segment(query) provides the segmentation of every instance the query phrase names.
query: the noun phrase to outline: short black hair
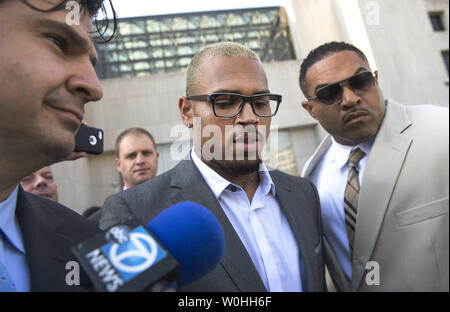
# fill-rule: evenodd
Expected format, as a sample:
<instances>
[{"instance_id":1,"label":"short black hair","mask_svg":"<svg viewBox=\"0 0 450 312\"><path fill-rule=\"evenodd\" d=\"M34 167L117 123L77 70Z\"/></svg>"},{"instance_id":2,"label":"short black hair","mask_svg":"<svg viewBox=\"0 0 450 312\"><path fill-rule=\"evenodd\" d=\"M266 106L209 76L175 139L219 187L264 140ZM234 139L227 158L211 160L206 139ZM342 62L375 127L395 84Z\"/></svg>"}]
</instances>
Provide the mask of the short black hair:
<instances>
[{"instance_id":1,"label":"short black hair","mask_svg":"<svg viewBox=\"0 0 450 312\"><path fill-rule=\"evenodd\" d=\"M75 0L75 1L79 3L82 10L84 9L88 11L89 15L93 20L94 31L92 32L96 34L94 39L98 42L107 42L111 40L117 32L118 26L118 18L111 0ZM72 0L59 0L59 3L51 7L39 7L34 4L32 4L27 0L18 0L33 9L40 12L52 12L62 10L64 10L67 2ZM109 3L111 9L112 15L111 19L109 19L105 6L106 1ZM101 20L97 19L98 13L102 13L103 17ZM5 3L12 0L0 0L0 4ZM112 25L112 30L107 36L106 33L110 30L110 25Z\"/></svg>"},{"instance_id":2,"label":"short black hair","mask_svg":"<svg viewBox=\"0 0 450 312\"><path fill-rule=\"evenodd\" d=\"M368 62L367 58L363 52L353 45L345 42L337 42L333 41L321 45L311 51L303 61L300 68L299 82L301 90L306 97L311 96L307 94L307 86L306 75L309 68L316 63L321 60L330 55L338 52L347 51L352 51L356 53L364 60Z\"/></svg>"}]
</instances>

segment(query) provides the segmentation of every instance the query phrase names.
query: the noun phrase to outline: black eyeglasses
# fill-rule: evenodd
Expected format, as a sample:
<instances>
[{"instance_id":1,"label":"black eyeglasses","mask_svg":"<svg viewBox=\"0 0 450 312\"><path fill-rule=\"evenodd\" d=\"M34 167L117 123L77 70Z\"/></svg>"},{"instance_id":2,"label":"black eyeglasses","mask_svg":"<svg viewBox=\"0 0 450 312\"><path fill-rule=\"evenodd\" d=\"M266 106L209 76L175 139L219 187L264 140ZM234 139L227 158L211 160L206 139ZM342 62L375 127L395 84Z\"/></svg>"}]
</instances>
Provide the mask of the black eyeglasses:
<instances>
[{"instance_id":1,"label":"black eyeglasses","mask_svg":"<svg viewBox=\"0 0 450 312\"><path fill-rule=\"evenodd\" d=\"M343 88L346 84L354 92L357 94L361 94L368 91L374 84L374 75L370 72L362 72L364 73L359 73L341 81L328 85L324 86L320 88L315 91L316 96L312 97L307 97L308 100L316 100L320 101L323 105L331 105L340 102L342 99L343 92Z\"/></svg>"},{"instance_id":2,"label":"black eyeglasses","mask_svg":"<svg viewBox=\"0 0 450 312\"><path fill-rule=\"evenodd\" d=\"M215 116L225 118L231 118L237 116L241 111L246 102L250 103L254 114L260 117L273 117L277 112L282 99L282 95L270 94L268 93L249 96L233 93L214 93L207 95L194 95L186 97L188 100L201 101L206 101L211 103Z\"/></svg>"}]
</instances>

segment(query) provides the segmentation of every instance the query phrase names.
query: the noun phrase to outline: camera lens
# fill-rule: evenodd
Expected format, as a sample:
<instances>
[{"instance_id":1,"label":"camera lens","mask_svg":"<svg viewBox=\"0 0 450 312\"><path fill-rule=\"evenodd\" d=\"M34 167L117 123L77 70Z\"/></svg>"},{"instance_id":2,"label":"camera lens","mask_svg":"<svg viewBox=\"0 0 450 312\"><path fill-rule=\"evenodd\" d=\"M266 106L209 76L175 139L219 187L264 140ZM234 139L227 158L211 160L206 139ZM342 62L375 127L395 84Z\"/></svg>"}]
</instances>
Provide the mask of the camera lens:
<instances>
[{"instance_id":1,"label":"camera lens","mask_svg":"<svg viewBox=\"0 0 450 312\"><path fill-rule=\"evenodd\" d=\"M92 134L89 138L89 143L92 145L96 145L97 143L97 138L93 135Z\"/></svg>"}]
</instances>

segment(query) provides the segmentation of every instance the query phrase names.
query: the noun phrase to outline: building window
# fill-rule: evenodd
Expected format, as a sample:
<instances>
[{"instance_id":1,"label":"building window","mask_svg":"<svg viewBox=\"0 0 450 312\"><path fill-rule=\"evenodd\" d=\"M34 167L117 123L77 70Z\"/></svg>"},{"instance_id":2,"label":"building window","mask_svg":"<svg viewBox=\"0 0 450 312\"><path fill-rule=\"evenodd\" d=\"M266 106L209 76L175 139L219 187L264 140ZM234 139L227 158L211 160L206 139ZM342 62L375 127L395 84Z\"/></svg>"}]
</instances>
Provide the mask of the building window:
<instances>
[{"instance_id":1,"label":"building window","mask_svg":"<svg viewBox=\"0 0 450 312\"><path fill-rule=\"evenodd\" d=\"M443 12L429 12L429 17L434 31L443 31L445 30L442 17L443 16Z\"/></svg>"},{"instance_id":2,"label":"building window","mask_svg":"<svg viewBox=\"0 0 450 312\"><path fill-rule=\"evenodd\" d=\"M150 16L126 18L118 20L120 33L112 42L96 46L100 61L96 67L97 74L100 79L105 79L123 77L135 77L166 72L185 71L192 57L202 48L210 44L223 41L231 41L239 43L251 48L260 56L262 62L282 61L296 59L286 11L281 6L269 7L174 14L159 16ZM146 62L149 64L145 66L141 63Z\"/></svg>"},{"instance_id":3,"label":"building window","mask_svg":"<svg viewBox=\"0 0 450 312\"><path fill-rule=\"evenodd\" d=\"M449 51L447 50L443 51L441 52L446 68L448 76L449 74Z\"/></svg>"}]
</instances>

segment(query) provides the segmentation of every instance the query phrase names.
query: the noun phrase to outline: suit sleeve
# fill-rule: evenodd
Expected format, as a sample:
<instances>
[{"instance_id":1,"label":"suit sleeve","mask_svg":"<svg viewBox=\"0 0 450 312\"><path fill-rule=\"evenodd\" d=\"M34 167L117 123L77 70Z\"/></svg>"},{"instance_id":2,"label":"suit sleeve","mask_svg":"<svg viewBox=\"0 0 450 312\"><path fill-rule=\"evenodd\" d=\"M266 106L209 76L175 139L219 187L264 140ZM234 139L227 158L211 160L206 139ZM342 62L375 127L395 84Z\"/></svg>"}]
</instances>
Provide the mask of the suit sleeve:
<instances>
[{"instance_id":1,"label":"suit sleeve","mask_svg":"<svg viewBox=\"0 0 450 312\"><path fill-rule=\"evenodd\" d=\"M105 230L113 226L118 224L125 223L132 215L127 205L121 197L119 192L119 194L112 195L107 198L103 206L99 223L99 229Z\"/></svg>"}]
</instances>

